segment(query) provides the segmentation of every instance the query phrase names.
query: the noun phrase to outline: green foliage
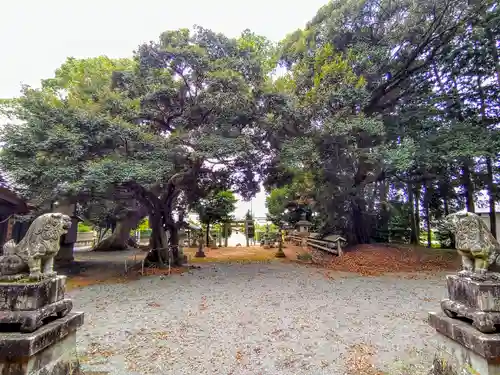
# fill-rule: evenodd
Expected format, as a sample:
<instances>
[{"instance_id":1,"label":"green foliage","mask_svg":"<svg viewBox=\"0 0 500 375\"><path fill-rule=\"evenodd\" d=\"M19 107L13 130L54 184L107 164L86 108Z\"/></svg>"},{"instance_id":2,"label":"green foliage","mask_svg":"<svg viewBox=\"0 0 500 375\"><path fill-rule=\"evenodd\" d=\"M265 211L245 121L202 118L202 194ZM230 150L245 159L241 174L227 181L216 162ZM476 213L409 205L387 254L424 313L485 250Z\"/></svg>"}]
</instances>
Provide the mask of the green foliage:
<instances>
[{"instance_id":1,"label":"green foliage","mask_svg":"<svg viewBox=\"0 0 500 375\"><path fill-rule=\"evenodd\" d=\"M312 261L312 255L309 253L298 253L297 255L297 259L302 261L306 261L307 262Z\"/></svg>"},{"instance_id":2,"label":"green foliage","mask_svg":"<svg viewBox=\"0 0 500 375\"><path fill-rule=\"evenodd\" d=\"M20 99L3 103L1 107L25 123L21 125L6 125L0 137L4 145L0 159L0 163L27 196L44 203L63 198L79 202L91 219L101 224L116 220L131 210L150 215L153 219L154 247L163 249L167 247L163 230L176 231L179 223L175 222L173 212L184 212L201 199L219 191L231 188L246 198L251 197L259 188L257 173L262 167L263 161L257 129L262 112L259 107L264 100L260 88L266 82L272 46L264 38L247 31L240 38L231 39L198 26L193 34L183 29L164 32L157 42L140 45L133 60L101 57L81 60L70 58L56 72L55 77L43 80L41 89L25 88Z\"/></svg>"},{"instance_id":3,"label":"green foliage","mask_svg":"<svg viewBox=\"0 0 500 375\"><path fill-rule=\"evenodd\" d=\"M144 217L140 222L137 228L137 230L142 231L146 231L150 230L149 219L150 218Z\"/></svg>"},{"instance_id":4,"label":"green foliage","mask_svg":"<svg viewBox=\"0 0 500 375\"><path fill-rule=\"evenodd\" d=\"M2 140L5 144L0 155L0 161L15 181L25 188L25 195L50 201L62 196L78 197L89 194L92 189L96 193L105 193L111 185L127 179L143 177L145 169L156 163L154 152L148 157L137 146L144 142L145 133L132 127L126 122L129 111L133 109L135 104L110 88L113 71L124 66L134 66L131 60L113 60L103 57L81 60L69 58L57 71L54 78L42 81L42 89L25 88L22 95L15 103L16 118L25 122L20 125L6 125L2 131ZM157 137L153 142L164 142ZM117 163L122 163L122 168L117 168Z\"/></svg>"},{"instance_id":5,"label":"green foliage","mask_svg":"<svg viewBox=\"0 0 500 375\"><path fill-rule=\"evenodd\" d=\"M93 228L91 224L83 222L79 222L78 225L78 232L92 232L93 230Z\"/></svg>"},{"instance_id":6,"label":"green foliage","mask_svg":"<svg viewBox=\"0 0 500 375\"><path fill-rule=\"evenodd\" d=\"M220 191L200 200L196 206L196 211L198 212L200 220L203 224L220 223L226 223L231 221L231 214L235 209L235 204L237 203L237 199L231 191Z\"/></svg>"},{"instance_id":7,"label":"green foliage","mask_svg":"<svg viewBox=\"0 0 500 375\"><path fill-rule=\"evenodd\" d=\"M478 188L483 186L496 196L499 168L498 155L499 143L497 95L500 81L496 43L499 34L498 9L491 1L469 3L458 1L398 1L333 1L321 8L305 28L289 34L279 45L280 61L289 71L268 88L279 92L280 104L274 107L272 118L278 121L270 126L270 142L276 151L269 168L267 186L270 193L267 203L271 218L276 222L283 219L288 203L306 196L313 201L312 209L323 233L344 233L350 243L367 242L378 232L388 233L396 228L411 229L413 241L417 242L419 226L428 227L447 213L460 207L464 196L470 202ZM312 182L309 189L293 187L294 179L307 171Z\"/></svg>"},{"instance_id":8,"label":"green foliage","mask_svg":"<svg viewBox=\"0 0 500 375\"><path fill-rule=\"evenodd\" d=\"M212 230L214 233L218 233L223 238L228 238L231 237L232 231L232 226L228 223L217 223L212 226ZM227 233L227 237L226 236Z\"/></svg>"},{"instance_id":9,"label":"green foliage","mask_svg":"<svg viewBox=\"0 0 500 375\"><path fill-rule=\"evenodd\" d=\"M499 114L500 76L497 42L500 37L500 9L493 0L470 2L458 0L400 0L334 0L322 7L304 29L290 33L277 46L247 29L236 39L200 27L166 31L154 42L140 45L133 59L70 58L38 89L25 87L20 98L0 101L0 114L23 121L22 125L7 124L1 131L0 164L23 194L41 205L60 199L79 202L88 221L104 227L133 213L151 218L155 248L166 248L164 231L176 232L186 211L196 208L205 224L228 222L235 203L230 190L249 199L263 181L269 196L266 201L270 220L277 226L283 221L295 224L304 214L323 233L342 233L350 244L369 242L378 233L410 229L412 242L418 242L420 228L433 228L446 215L466 205L472 210L479 191L486 190L492 202L499 198L500 148ZM278 78L271 74L278 63L287 70ZM256 233L266 232L256 225Z\"/></svg>"}]
</instances>

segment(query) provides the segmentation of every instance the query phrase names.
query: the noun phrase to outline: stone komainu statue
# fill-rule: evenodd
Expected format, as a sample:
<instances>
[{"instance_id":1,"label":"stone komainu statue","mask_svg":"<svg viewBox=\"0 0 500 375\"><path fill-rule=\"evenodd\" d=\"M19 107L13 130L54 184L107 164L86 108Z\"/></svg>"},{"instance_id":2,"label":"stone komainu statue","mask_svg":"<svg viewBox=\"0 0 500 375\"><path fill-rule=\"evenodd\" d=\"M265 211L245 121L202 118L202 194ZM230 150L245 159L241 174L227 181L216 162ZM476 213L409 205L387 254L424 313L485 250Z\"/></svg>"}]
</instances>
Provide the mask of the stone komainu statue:
<instances>
[{"instance_id":1,"label":"stone komainu statue","mask_svg":"<svg viewBox=\"0 0 500 375\"><path fill-rule=\"evenodd\" d=\"M45 277L52 277L56 274L53 270L54 258L60 248L60 236L67 233L72 224L70 216L59 213L47 213L36 218L31 225L23 239L17 244L12 240L6 243L3 248L4 253L0 258L0 277L21 274L29 272L29 279L38 280Z\"/></svg>"},{"instance_id":2,"label":"stone komainu statue","mask_svg":"<svg viewBox=\"0 0 500 375\"><path fill-rule=\"evenodd\" d=\"M494 237L482 219L476 214L469 212L462 211L447 216L445 225L455 236L456 248L462 259L463 270L459 272L459 275L466 276L470 276L471 274L484 275L489 271L497 271L500 269L499 265L500 245Z\"/></svg>"}]
</instances>

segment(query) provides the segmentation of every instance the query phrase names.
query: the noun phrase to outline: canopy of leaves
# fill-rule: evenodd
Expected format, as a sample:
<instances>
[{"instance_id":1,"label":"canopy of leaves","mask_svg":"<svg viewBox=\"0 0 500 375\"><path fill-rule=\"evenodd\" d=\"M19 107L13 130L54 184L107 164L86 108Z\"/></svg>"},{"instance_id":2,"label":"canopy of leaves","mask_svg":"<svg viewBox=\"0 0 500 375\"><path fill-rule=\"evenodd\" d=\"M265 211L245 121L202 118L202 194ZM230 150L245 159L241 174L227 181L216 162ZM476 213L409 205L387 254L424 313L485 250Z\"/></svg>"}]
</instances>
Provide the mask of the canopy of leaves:
<instances>
[{"instance_id":1,"label":"canopy of leaves","mask_svg":"<svg viewBox=\"0 0 500 375\"><path fill-rule=\"evenodd\" d=\"M498 5L491 1L464 2L456 0L392 1L332 1L323 7L304 29L290 33L279 45L279 60L288 70L267 89L280 93L281 104L272 108L272 116L276 120L269 128L269 141L275 151L268 170L267 188L272 191L267 203L271 216L282 219L289 202L298 199L294 179L306 171L310 174L312 183L307 195L314 199L314 210L320 218L323 232L340 232L346 235L350 243L367 242L376 230L396 224L389 216L399 215L397 207L409 207L413 230L418 231L420 215L426 218L426 225L462 204L465 196L470 200L477 188L488 187L489 192L497 195L498 171L498 91L500 83L500 71L498 59ZM395 198L402 190L407 192L395 202ZM486 164L490 165L490 173L486 174Z\"/></svg>"},{"instance_id":2,"label":"canopy of leaves","mask_svg":"<svg viewBox=\"0 0 500 375\"><path fill-rule=\"evenodd\" d=\"M200 221L205 224L218 223L225 223L230 221L232 212L234 212L237 199L231 191L220 191L200 200L195 207L199 215Z\"/></svg>"},{"instance_id":3,"label":"canopy of leaves","mask_svg":"<svg viewBox=\"0 0 500 375\"><path fill-rule=\"evenodd\" d=\"M237 40L198 27L192 35L186 30L169 31L162 34L158 42L140 45L134 60L101 57L81 60L70 58L56 71L55 77L42 81L41 89L25 88L20 98L5 105L24 124L6 126L2 132L3 150L0 162L30 197L35 197L40 201L49 201L62 196L81 202L94 202L98 199L135 201L151 211L155 205L168 203L170 211L173 198L178 197L186 207L214 190L232 187L246 198L258 190L258 172L263 160L255 146L255 130L260 114L258 106L259 88L266 78L267 51L272 47L265 39L246 30Z\"/></svg>"},{"instance_id":4,"label":"canopy of leaves","mask_svg":"<svg viewBox=\"0 0 500 375\"><path fill-rule=\"evenodd\" d=\"M421 227L429 229L440 221L443 216L465 205L472 211L481 190L487 191L494 219L494 201L499 195L500 6L493 0L466 1L456 0L333 0L320 9L304 29L293 32L276 46L247 29L236 39L199 27L164 32L157 41L140 45L133 59L68 59L40 89L25 88L21 98L0 102L2 113L23 121L22 125L7 125L2 131L0 164L27 195L44 202L63 196L87 204L87 212L102 221L106 212L146 208L154 232L174 231L174 211L181 223L184 211L196 207L209 222L221 222L222 210L209 208L230 205L216 200L218 192L230 190L246 198L253 196L262 181L270 194L267 204L272 222L295 221L303 214L320 221L321 232L343 233L351 243L365 242L392 226L409 226L416 241ZM278 78L272 74L278 63L284 71ZM101 201L106 210L96 209Z\"/></svg>"}]
</instances>

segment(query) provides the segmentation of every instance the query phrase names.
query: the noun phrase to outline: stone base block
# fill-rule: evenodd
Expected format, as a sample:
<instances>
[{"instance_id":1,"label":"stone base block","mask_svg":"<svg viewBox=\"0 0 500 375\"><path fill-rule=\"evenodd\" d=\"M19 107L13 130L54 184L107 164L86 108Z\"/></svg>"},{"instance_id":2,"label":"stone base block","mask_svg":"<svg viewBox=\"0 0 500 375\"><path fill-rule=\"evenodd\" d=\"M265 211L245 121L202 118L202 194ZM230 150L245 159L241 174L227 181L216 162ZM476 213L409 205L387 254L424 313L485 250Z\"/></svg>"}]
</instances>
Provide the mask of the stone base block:
<instances>
[{"instance_id":1,"label":"stone base block","mask_svg":"<svg viewBox=\"0 0 500 375\"><path fill-rule=\"evenodd\" d=\"M447 277L447 282L449 298L441 301L441 308L446 315L451 318L464 318L470 320L475 328L484 333L495 333L500 325L500 282L492 280L483 281L473 280L469 278L455 275L451 275Z\"/></svg>"},{"instance_id":2,"label":"stone base block","mask_svg":"<svg viewBox=\"0 0 500 375\"><path fill-rule=\"evenodd\" d=\"M20 332L32 332L40 327L46 318L55 315L62 317L66 316L72 309L72 301L64 298L66 281L66 276L58 276L37 282L6 282L0 283L0 325L20 325ZM7 330L0 326L0 331Z\"/></svg>"},{"instance_id":3,"label":"stone base block","mask_svg":"<svg viewBox=\"0 0 500 375\"><path fill-rule=\"evenodd\" d=\"M15 311L20 310L35 310L64 299L66 282L66 276L56 276L56 277L36 282L30 282L26 283L20 282L0 282L0 311L5 310Z\"/></svg>"},{"instance_id":4,"label":"stone base block","mask_svg":"<svg viewBox=\"0 0 500 375\"><path fill-rule=\"evenodd\" d=\"M16 333L0 333L0 374L6 375L81 375L76 348L76 331L84 322L84 313L72 313L63 318L55 320L33 333L28 334Z\"/></svg>"},{"instance_id":5,"label":"stone base block","mask_svg":"<svg viewBox=\"0 0 500 375\"><path fill-rule=\"evenodd\" d=\"M478 331L467 322L457 319L450 318L441 313L433 313L429 313L428 322L436 331L438 340L438 345L433 374L441 374L436 367L447 368L446 374L495 375L500 375L500 334L485 334Z\"/></svg>"},{"instance_id":6,"label":"stone base block","mask_svg":"<svg viewBox=\"0 0 500 375\"><path fill-rule=\"evenodd\" d=\"M470 308L486 312L500 312L500 281L496 280L491 280L481 281L473 280L467 277L462 277L455 275L449 275L447 278L447 287L450 300L457 302Z\"/></svg>"},{"instance_id":7,"label":"stone base block","mask_svg":"<svg viewBox=\"0 0 500 375\"><path fill-rule=\"evenodd\" d=\"M71 299L64 299L35 310L2 311L0 311L0 324L7 325L20 325L19 330L21 332L27 333L32 332L39 328L43 325L45 319L55 315L59 318L66 316L71 310L73 305ZM0 326L0 332L3 330Z\"/></svg>"}]
</instances>

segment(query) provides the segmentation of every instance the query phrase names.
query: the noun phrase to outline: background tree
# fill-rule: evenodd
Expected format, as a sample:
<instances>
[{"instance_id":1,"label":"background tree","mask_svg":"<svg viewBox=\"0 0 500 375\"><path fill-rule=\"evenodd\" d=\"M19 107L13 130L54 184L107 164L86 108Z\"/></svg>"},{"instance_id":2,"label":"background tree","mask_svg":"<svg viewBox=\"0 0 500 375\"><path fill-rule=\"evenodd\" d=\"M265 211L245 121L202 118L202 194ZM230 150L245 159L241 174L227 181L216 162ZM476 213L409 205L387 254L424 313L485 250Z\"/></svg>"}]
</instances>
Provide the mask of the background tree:
<instances>
[{"instance_id":1,"label":"background tree","mask_svg":"<svg viewBox=\"0 0 500 375\"><path fill-rule=\"evenodd\" d=\"M133 75L119 74L116 85L130 92L142 94L139 122L158 134L167 135L169 139L176 144L182 168L164 183L163 193L156 195L133 182L128 183L129 188L134 189L150 212L150 221L153 230L152 248L165 248L167 239L157 235L166 229L170 234L170 244L175 246L177 242L177 227L172 215L175 210L185 210L189 204L207 196L212 192L231 188L245 198L254 194L258 189L258 172L263 164L261 150L255 147L259 140L255 130L262 116L260 87L267 73L263 64L264 39L247 32L237 39L231 39L198 26L192 35L185 29L163 33L159 42L140 46L136 57L140 67Z\"/></svg>"},{"instance_id":2,"label":"background tree","mask_svg":"<svg viewBox=\"0 0 500 375\"><path fill-rule=\"evenodd\" d=\"M231 191L222 191L214 193L209 196L200 200L195 206L195 209L199 215L200 222L206 225L206 243L208 247L210 244L209 237L211 224L227 224L231 219L231 213L234 212L237 199Z\"/></svg>"},{"instance_id":3,"label":"background tree","mask_svg":"<svg viewBox=\"0 0 500 375\"><path fill-rule=\"evenodd\" d=\"M298 172L311 171L315 188L313 193L315 208L322 223L322 232L343 232L351 244L368 242L380 232L386 232L391 225L391 216L397 214L390 202L396 191L404 189L403 201L410 207L411 240L417 243L421 226L426 228L428 244L431 240L430 228L437 224L443 215L465 204L472 211L481 182L477 171L483 170L482 175L494 175L488 189L497 195L498 153L486 150L498 150L498 100L489 95L498 89L495 70L498 66L498 44L490 41L498 41L498 8L492 1L462 2L457 0L410 2L365 1L333 1L321 8L304 30L297 30L280 43L279 59L287 69L286 73L267 88L275 99L269 113L277 120L266 129L272 157L268 169L272 187L285 187Z\"/></svg>"}]
</instances>

